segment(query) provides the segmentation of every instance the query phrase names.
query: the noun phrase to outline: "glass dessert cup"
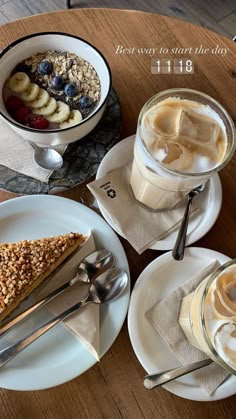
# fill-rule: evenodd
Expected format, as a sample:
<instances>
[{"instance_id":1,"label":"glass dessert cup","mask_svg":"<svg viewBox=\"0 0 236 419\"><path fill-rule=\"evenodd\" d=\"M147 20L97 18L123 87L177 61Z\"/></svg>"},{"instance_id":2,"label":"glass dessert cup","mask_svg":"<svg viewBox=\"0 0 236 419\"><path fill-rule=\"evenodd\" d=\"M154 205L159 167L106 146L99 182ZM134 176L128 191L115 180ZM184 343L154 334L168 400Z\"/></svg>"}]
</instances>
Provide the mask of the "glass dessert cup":
<instances>
[{"instance_id":1,"label":"glass dessert cup","mask_svg":"<svg viewBox=\"0 0 236 419\"><path fill-rule=\"evenodd\" d=\"M210 358L230 373L236 376L236 258L224 264L213 273L201 282L194 292L184 297L180 312L179 322L188 340L191 344L205 353ZM230 299L230 292L232 297Z\"/></svg>"},{"instance_id":2,"label":"glass dessert cup","mask_svg":"<svg viewBox=\"0 0 236 419\"><path fill-rule=\"evenodd\" d=\"M197 91L189 89L178 88L167 90L159 93L151 98L143 107L139 115L134 147L134 155L131 172L130 185L135 199L142 205L151 211L158 211L171 209L186 196L188 192L202 184L206 183L213 175L219 171L229 162L233 155L236 144L234 124L230 116L227 112L219 103L209 96ZM223 124L226 143L224 156L213 168L203 171L181 171L168 166L154 156L147 144L147 138L148 132L144 124L145 117L152 108L167 99L191 101L206 107L215 114L216 114ZM149 132L153 133L150 128ZM165 134L162 138L165 139Z\"/></svg>"}]
</instances>

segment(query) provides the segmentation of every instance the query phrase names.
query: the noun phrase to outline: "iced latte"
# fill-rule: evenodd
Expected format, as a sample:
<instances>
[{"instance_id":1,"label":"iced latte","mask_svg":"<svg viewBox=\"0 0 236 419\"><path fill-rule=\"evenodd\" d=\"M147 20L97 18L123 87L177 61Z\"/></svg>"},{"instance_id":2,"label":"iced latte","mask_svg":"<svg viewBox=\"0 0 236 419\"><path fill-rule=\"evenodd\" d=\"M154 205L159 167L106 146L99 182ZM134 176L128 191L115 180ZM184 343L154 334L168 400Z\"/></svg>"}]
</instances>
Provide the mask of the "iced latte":
<instances>
[{"instance_id":1,"label":"iced latte","mask_svg":"<svg viewBox=\"0 0 236 419\"><path fill-rule=\"evenodd\" d=\"M179 322L186 336L190 343L207 354L211 358L230 372L236 375L236 260L232 260L221 267L213 274L201 282L195 292L185 297L182 302Z\"/></svg>"},{"instance_id":2,"label":"iced latte","mask_svg":"<svg viewBox=\"0 0 236 419\"><path fill-rule=\"evenodd\" d=\"M178 202L192 189L207 181L214 173L222 168L229 160L233 153L235 144L233 122L225 110L211 98L199 92L187 89L175 89L158 94L149 100L140 113L134 147L134 157L132 166L130 183L134 195L137 200L152 210L160 210L172 208Z\"/></svg>"}]
</instances>

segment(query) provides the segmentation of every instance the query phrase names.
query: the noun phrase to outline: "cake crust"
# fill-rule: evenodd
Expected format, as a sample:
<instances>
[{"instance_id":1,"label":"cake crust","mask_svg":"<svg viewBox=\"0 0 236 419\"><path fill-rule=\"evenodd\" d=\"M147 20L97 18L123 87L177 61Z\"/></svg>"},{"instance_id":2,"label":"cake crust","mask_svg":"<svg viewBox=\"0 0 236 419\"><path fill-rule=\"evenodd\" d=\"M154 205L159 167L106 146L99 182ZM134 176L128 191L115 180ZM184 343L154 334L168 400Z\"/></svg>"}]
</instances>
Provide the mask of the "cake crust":
<instances>
[{"instance_id":1,"label":"cake crust","mask_svg":"<svg viewBox=\"0 0 236 419\"><path fill-rule=\"evenodd\" d=\"M33 240L24 240L14 243L4 243L0 244L0 321L4 320L26 298L52 273L60 266L62 262L87 239L84 235L77 233L69 233L69 234Z\"/></svg>"}]
</instances>

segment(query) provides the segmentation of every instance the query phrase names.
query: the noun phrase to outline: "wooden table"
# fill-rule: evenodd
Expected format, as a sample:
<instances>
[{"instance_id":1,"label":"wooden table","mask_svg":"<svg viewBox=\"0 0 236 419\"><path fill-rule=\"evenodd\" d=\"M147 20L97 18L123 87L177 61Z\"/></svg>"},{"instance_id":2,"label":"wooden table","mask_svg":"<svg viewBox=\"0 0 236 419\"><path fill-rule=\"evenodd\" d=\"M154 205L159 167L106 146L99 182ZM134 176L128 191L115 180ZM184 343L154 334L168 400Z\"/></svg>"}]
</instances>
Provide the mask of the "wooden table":
<instances>
[{"instance_id":1,"label":"wooden table","mask_svg":"<svg viewBox=\"0 0 236 419\"><path fill-rule=\"evenodd\" d=\"M236 121L235 95L236 71L236 45L230 40L202 28L171 18L142 12L98 9L83 9L58 12L30 17L7 24L0 28L0 49L19 37L32 33L43 31L62 31L83 37L101 50L110 64L113 77L113 84L120 98L123 117L123 138L135 132L137 119L140 109L147 99L158 91L174 87L186 87L203 91L222 103ZM52 419L65 418L136 418L231 418L235 417L235 396L221 401L201 403L178 398L163 389L148 391L144 389L142 382L145 372L134 355L125 323L116 341L99 363L81 376L68 383L49 390L29 392L1 390L1 418L15 418L19 419L44 418ZM236 215L236 157L231 162L221 173L224 197L224 203L218 220L210 232L194 245L217 250L231 257L236 257ZM194 74L180 75L152 75L150 70L151 56L145 48L170 48L182 47L195 49L201 46L206 49L227 48L228 52L224 57L211 52L195 54L159 55L160 58L176 58L180 56L193 59L195 68ZM148 263L162 253L157 251L147 251L140 257L123 238L122 240L130 265L132 284ZM61 195L79 201L81 193L85 192L85 185L81 185ZM125 48L136 48L133 53L116 53L119 45ZM1 201L12 198L12 194L0 192Z\"/></svg>"}]
</instances>

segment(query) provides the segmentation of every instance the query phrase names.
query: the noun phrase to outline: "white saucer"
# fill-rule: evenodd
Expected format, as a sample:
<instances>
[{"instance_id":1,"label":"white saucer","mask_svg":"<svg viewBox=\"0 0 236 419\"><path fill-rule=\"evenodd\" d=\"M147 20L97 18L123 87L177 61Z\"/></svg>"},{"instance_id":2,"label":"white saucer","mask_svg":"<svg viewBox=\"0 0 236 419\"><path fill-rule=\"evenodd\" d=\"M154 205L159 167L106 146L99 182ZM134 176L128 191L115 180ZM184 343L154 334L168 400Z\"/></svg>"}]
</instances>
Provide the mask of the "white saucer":
<instances>
[{"instance_id":1,"label":"white saucer","mask_svg":"<svg viewBox=\"0 0 236 419\"><path fill-rule=\"evenodd\" d=\"M210 180L204 191L199 195L194 198L196 204L201 210L198 215L195 216L193 220L190 220L188 228L188 234L186 242L187 246L195 242L205 235L211 228L217 220L221 208L222 200L222 189L219 176L216 173ZM134 135L123 140L114 146L104 157L97 171L96 179L103 177L109 172L118 168L126 164L132 160L133 155ZM149 248L156 250L171 250L175 243L178 230L176 230L162 240L158 241ZM98 200L99 209L106 220L117 233L122 236L122 234L119 229L109 215L100 204Z\"/></svg>"},{"instance_id":2,"label":"white saucer","mask_svg":"<svg viewBox=\"0 0 236 419\"><path fill-rule=\"evenodd\" d=\"M166 344L147 319L145 314L156 302L161 300L192 276L198 271L209 265L212 261L217 260L222 264L230 260L230 258L218 252L212 250L201 248L192 247L186 249L184 258L181 262L173 260L171 252L166 253L156 259L147 266L141 274L134 286L130 301L128 316L128 326L129 334L134 351L141 364L148 374L152 374L159 371L176 367L180 365L169 346ZM192 377L192 373L186 376L173 381L162 386L167 390L181 397L193 400L204 401L210 401L222 399L235 394L236 390L236 376L230 376L210 397L204 390L200 388Z\"/></svg>"}]
</instances>

